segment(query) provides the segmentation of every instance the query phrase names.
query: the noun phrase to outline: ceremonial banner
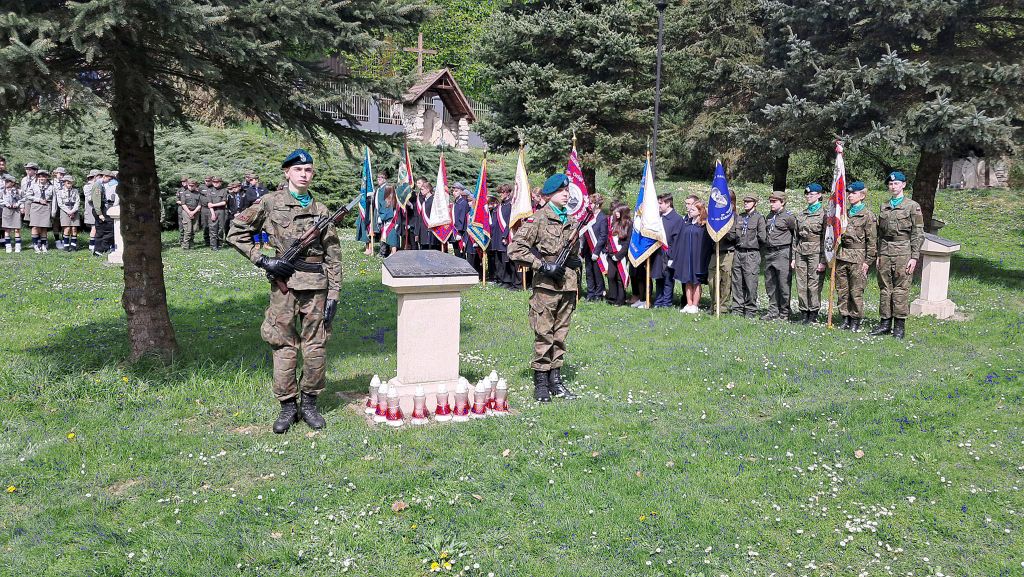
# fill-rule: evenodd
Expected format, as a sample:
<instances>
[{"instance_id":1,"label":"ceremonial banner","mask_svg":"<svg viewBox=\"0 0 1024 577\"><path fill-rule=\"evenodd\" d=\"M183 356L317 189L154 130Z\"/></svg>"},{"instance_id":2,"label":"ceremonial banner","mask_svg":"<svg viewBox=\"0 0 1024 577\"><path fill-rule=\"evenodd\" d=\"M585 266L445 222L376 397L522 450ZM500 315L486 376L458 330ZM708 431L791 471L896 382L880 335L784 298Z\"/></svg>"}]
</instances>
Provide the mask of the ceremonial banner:
<instances>
[{"instance_id":1,"label":"ceremonial banner","mask_svg":"<svg viewBox=\"0 0 1024 577\"><path fill-rule=\"evenodd\" d=\"M396 185L396 194L399 206L404 207L408 202L414 190L414 183L407 141L403 146L403 156L399 164L398 175Z\"/></svg>"},{"instance_id":2,"label":"ceremonial banner","mask_svg":"<svg viewBox=\"0 0 1024 577\"><path fill-rule=\"evenodd\" d=\"M362 222L366 224L368 205L368 200L372 197L374 190L373 176L369 156L369 150L367 146L364 152L364 161L362 166L362 170L359 205L358 204L359 216Z\"/></svg>"},{"instance_id":3,"label":"ceremonial banner","mask_svg":"<svg viewBox=\"0 0 1024 577\"><path fill-rule=\"evenodd\" d=\"M714 242L718 242L733 227L734 217L734 200L728 185L724 169L720 161L716 161L716 168L707 205L708 215L706 226L708 233Z\"/></svg>"},{"instance_id":4,"label":"ceremonial banner","mask_svg":"<svg viewBox=\"0 0 1024 577\"><path fill-rule=\"evenodd\" d=\"M483 161L477 185L467 221L467 231L472 240L480 249L485 250L489 244L490 236L490 217L487 208L488 191L487 180L487 161L486 156Z\"/></svg>"},{"instance_id":5,"label":"ceremonial banner","mask_svg":"<svg viewBox=\"0 0 1024 577\"><path fill-rule=\"evenodd\" d=\"M842 142L836 141L836 157L831 194L827 205L826 216L825 252L826 262L832 262L836 255L840 239L847 225L848 219L846 193L846 178Z\"/></svg>"},{"instance_id":6,"label":"ceremonial banner","mask_svg":"<svg viewBox=\"0 0 1024 577\"><path fill-rule=\"evenodd\" d=\"M428 216L427 225L438 240L443 243L447 243L454 232L449 200L447 172L446 165L443 153L441 153L439 166L431 208Z\"/></svg>"},{"instance_id":7,"label":"ceremonial banner","mask_svg":"<svg viewBox=\"0 0 1024 577\"><path fill-rule=\"evenodd\" d=\"M597 213L593 212L590 221L584 226L583 235L585 240L592 253L597 245L597 237L593 228L597 221ZM597 262L602 273L603 274L607 274L608 268L606 255L602 252L598 257Z\"/></svg>"},{"instance_id":8,"label":"ceremonial banner","mask_svg":"<svg viewBox=\"0 0 1024 577\"><path fill-rule=\"evenodd\" d=\"M519 221L529 216L533 213L533 207L530 186L525 165L524 152L522 148L520 148L512 196L511 221L511 225L514 230Z\"/></svg>"},{"instance_id":9,"label":"ceremonial banner","mask_svg":"<svg viewBox=\"0 0 1024 577\"><path fill-rule=\"evenodd\" d=\"M585 212L589 204L589 193L585 183L580 165L574 137L573 141L573 145L568 162L566 173L570 181L569 189L570 197L566 205L570 217L578 220Z\"/></svg>"},{"instance_id":10,"label":"ceremonial banner","mask_svg":"<svg viewBox=\"0 0 1024 577\"><path fill-rule=\"evenodd\" d=\"M634 266L638 266L663 245L667 245L667 240L662 219L658 207L657 196L648 158L645 163L639 191L634 211L633 229L629 247L629 259Z\"/></svg>"}]
</instances>

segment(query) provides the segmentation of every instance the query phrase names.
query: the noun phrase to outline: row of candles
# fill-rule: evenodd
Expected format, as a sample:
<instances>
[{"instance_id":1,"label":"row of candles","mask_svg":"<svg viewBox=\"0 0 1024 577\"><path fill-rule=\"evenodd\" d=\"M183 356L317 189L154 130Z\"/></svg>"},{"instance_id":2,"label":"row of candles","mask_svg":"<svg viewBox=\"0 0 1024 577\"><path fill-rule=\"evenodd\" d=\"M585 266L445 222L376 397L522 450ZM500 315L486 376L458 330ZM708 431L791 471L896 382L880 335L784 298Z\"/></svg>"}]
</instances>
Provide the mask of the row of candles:
<instances>
[{"instance_id":1,"label":"row of candles","mask_svg":"<svg viewBox=\"0 0 1024 577\"><path fill-rule=\"evenodd\" d=\"M453 405L446 383L439 385L436 395L436 405L433 415L435 422L464 422L474 419L505 415L509 413L507 384L504 378L499 378L495 370L489 376L479 381L474 387L465 378L460 376L455 389ZM401 408L397 388L388 386L387 382L381 381L378 375L374 375L369 386L369 394L366 401L365 413L372 416L374 422L400 428L405 422L405 417ZM414 393L412 414L409 423L413 425L424 425L430 421L430 413L426 406L426 397L422 386L417 386Z\"/></svg>"}]
</instances>

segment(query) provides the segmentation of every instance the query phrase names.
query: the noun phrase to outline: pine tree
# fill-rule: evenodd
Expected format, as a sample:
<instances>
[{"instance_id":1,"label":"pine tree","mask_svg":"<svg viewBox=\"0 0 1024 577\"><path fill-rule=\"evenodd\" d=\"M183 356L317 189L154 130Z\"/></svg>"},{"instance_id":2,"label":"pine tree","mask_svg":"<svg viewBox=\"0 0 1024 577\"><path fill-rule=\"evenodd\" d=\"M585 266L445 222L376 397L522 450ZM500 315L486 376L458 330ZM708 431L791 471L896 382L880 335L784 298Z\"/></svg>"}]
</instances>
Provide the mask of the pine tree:
<instances>
[{"instance_id":1,"label":"pine tree","mask_svg":"<svg viewBox=\"0 0 1024 577\"><path fill-rule=\"evenodd\" d=\"M529 158L532 169L542 170L564 169L574 130L577 136L586 181L591 191L595 190L594 167L607 167L623 181L635 180L650 133L652 117L657 13L653 5L622 0L599 2L579 0L514 2L494 16L478 50L489 92L484 99L491 112L478 126L489 145L500 150L514 150L523 138L530 147Z\"/></svg>"},{"instance_id":2,"label":"pine tree","mask_svg":"<svg viewBox=\"0 0 1024 577\"><path fill-rule=\"evenodd\" d=\"M293 130L314 144L322 144L327 136L364 142L372 137L351 127L355 119L341 125L322 105L340 105L345 91L398 93L397 86L383 85L375 79L336 75L319 63L330 54L355 55L374 49L381 34L401 32L418 24L425 17L422 7L409 0L277 0L271 3L248 0L94 0L82 2L12 0L0 15L0 35L7 41L0 51L0 129L5 132L14 118L34 110L47 122L74 122L94 106L109 110L118 165L124 246L125 286L123 299L133 360L149 354L167 360L178 350L167 307L160 243L160 205L153 130L161 123L186 125L193 100L200 94L270 128Z\"/></svg>"}]
</instances>

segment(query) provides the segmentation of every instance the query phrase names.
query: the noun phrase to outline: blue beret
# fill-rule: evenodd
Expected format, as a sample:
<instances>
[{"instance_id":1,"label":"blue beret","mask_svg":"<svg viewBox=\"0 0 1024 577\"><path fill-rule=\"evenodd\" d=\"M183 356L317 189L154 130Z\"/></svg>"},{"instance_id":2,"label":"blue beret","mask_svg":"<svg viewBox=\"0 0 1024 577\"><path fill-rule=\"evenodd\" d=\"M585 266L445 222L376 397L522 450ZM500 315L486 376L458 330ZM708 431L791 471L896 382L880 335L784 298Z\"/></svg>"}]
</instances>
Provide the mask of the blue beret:
<instances>
[{"instance_id":1,"label":"blue beret","mask_svg":"<svg viewBox=\"0 0 1024 577\"><path fill-rule=\"evenodd\" d=\"M820 184L816 183L810 183L805 188L805 193L823 193L823 188Z\"/></svg>"},{"instance_id":2,"label":"blue beret","mask_svg":"<svg viewBox=\"0 0 1024 577\"><path fill-rule=\"evenodd\" d=\"M864 182L857 180L859 181L855 181L849 185L848 190L852 192L861 191L865 190L866 186Z\"/></svg>"},{"instance_id":3,"label":"blue beret","mask_svg":"<svg viewBox=\"0 0 1024 577\"><path fill-rule=\"evenodd\" d=\"M903 182L907 182L907 177L903 172L899 171L894 171L889 174L886 182L899 181Z\"/></svg>"},{"instance_id":4,"label":"blue beret","mask_svg":"<svg viewBox=\"0 0 1024 577\"><path fill-rule=\"evenodd\" d=\"M548 178L544 183L541 192L541 194L546 196L551 195L563 188L569 186L570 182L568 176L563 173L558 173Z\"/></svg>"},{"instance_id":5,"label":"blue beret","mask_svg":"<svg viewBox=\"0 0 1024 577\"><path fill-rule=\"evenodd\" d=\"M294 165L305 164L313 164L313 157L309 152L303 149L296 149L287 156L282 163L281 167L284 169Z\"/></svg>"}]
</instances>

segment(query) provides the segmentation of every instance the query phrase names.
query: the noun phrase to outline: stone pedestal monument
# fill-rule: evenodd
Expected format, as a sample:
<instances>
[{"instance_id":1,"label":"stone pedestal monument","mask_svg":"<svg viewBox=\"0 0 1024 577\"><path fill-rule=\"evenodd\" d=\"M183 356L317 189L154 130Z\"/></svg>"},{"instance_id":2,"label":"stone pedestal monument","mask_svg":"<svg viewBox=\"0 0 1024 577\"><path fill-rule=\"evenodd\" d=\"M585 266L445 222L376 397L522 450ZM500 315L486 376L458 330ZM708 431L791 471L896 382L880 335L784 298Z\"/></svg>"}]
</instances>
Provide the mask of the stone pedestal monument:
<instances>
[{"instance_id":1,"label":"stone pedestal monument","mask_svg":"<svg viewBox=\"0 0 1024 577\"><path fill-rule=\"evenodd\" d=\"M920 297L911 303L910 314L914 316L932 315L940 319L946 319L952 317L956 309L956 304L947 298L950 263L952 254L960 249L960 245L953 241L925 232L925 239L921 248L922 261L921 265L922 277L921 292Z\"/></svg>"},{"instance_id":2,"label":"stone pedestal monument","mask_svg":"<svg viewBox=\"0 0 1024 577\"><path fill-rule=\"evenodd\" d=\"M407 415L411 414L416 386L423 386L428 408L436 405L435 393L440 385L446 385L449 391L454 391L459 379L459 364L461 292L478 283L477 272L463 259L436 251L399 251L383 261L382 283L398 295L397 350L397 376L388 382L388 388L395 387L398 393L402 410Z\"/></svg>"},{"instance_id":3,"label":"stone pedestal monument","mask_svg":"<svg viewBox=\"0 0 1024 577\"><path fill-rule=\"evenodd\" d=\"M114 250L108 254L108 263L120 266L123 266L123 260L124 242L122 237L121 228L120 209L119 205L114 205L108 209L107 216L112 219L114 226Z\"/></svg>"}]
</instances>

